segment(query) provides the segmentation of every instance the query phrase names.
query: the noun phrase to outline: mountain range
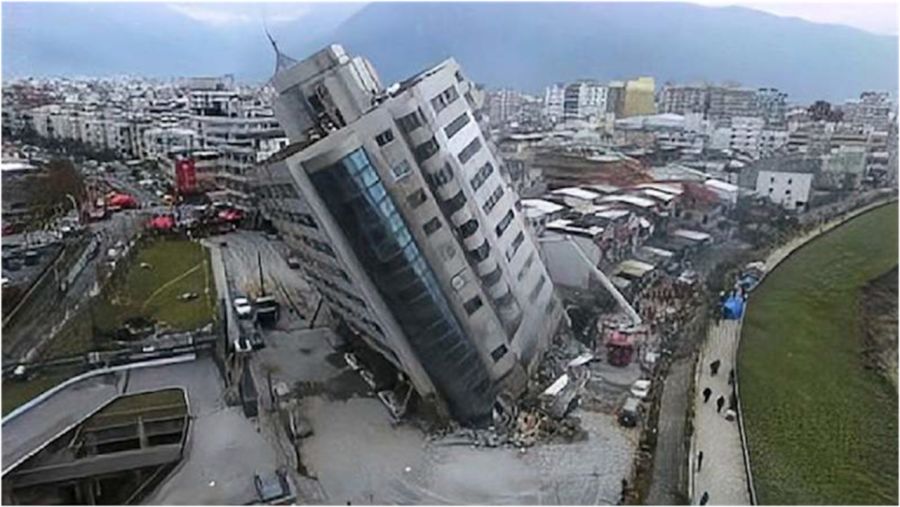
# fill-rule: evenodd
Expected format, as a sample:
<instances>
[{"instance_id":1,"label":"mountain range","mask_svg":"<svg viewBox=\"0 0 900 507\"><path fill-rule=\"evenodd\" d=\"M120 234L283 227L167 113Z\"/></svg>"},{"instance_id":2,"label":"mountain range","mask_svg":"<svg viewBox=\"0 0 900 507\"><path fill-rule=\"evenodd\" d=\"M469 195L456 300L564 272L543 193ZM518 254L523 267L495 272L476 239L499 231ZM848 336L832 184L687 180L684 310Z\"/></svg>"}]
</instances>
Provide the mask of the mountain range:
<instances>
[{"instance_id":1,"label":"mountain range","mask_svg":"<svg viewBox=\"0 0 900 507\"><path fill-rule=\"evenodd\" d=\"M284 52L299 59L329 43L340 43L350 52L371 59L386 86L451 56L457 59L471 78L490 87L508 86L535 93L554 82L585 78L608 80L654 75L659 85L665 82L734 81L749 86L778 87L797 101L827 100L842 101L870 89L897 92L898 37L878 35L845 26L819 24L739 7L710 7L684 3L377 3L330 9L318 3L295 21L271 22L269 27ZM3 73L9 75L81 74L96 75L130 73L161 76L231 73L245 80L266 80L272 73L274 59L261 23L212 24L185 17L165 4L11 4L3 5Z\"/></svg>"}]
</instances>

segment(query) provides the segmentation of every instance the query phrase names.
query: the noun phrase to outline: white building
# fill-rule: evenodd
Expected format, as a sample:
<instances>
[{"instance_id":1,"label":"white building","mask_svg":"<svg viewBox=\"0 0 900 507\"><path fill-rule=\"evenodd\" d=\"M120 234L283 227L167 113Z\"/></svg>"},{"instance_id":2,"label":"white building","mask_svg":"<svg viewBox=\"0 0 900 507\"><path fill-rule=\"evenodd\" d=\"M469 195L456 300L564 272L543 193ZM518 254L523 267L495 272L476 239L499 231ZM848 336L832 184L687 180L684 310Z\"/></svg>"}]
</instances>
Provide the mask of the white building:
<instances>
[{"instance_id":1,"label":"white building","mask_svg":"<svg viewBox=\"0 0 900 507\"><path fill-rule=\"evenodd\" d=\"M562 120L564 111L565 91L565 85L561 83L555 83L545 89L543 114L550 122L555 123Z\"/></svg>"},{"instance_id":2,"label":"white building","mask_svg":"<svg viewBox=\"0 0 900 507\"><path fill-rule=\"evenodd\" d=\"M757 195L767 197L773 202L789 210L803 210L808 202L814 176L812 173L788 172L761 170L757 175L755 191Z\"/></svg>"},{"instance_id":3,"label":"white building","mask_svg":"<svg viewBox=\"0 0 900 507\"><path fill-rule=\"evenodd\" d=\"M500 175L499 164L472 115L478 101L458 64L452 58L385 91L367 60L349 57L340 46L331 46L298 63L278 53L275 112L292 143L259 171L259 192L264 211L284 234L288 245L306 259L305 275L322 296L331 315L350 330L347 339L361 340L405 375L423 399L435 402L463 423L489 425L494 401L503 392L517 397L563 319L563 311L522 214L515 208L517 197Z\"/></svg>"}]
</instances>

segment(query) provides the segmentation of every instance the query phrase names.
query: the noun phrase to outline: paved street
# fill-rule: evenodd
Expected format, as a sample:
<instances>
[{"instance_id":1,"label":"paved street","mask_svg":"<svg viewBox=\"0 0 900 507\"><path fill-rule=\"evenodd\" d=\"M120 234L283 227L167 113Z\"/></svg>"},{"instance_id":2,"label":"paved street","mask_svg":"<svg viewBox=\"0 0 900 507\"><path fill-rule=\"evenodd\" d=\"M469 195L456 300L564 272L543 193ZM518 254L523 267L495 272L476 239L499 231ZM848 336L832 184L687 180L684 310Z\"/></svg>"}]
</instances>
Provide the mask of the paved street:
<instances>
[{"instance_id":1,"label":"paved street","mask_svg":"<svg viewBox=\"0 0 900 507\"><path fill-rule=\"evenodd\" d=\"M653 477L646 501L649 505L679 505L684 499L684 486L687 482L685 435L688 405L693 401L689 397L693 371L691 358L683 358L674 361L664 383L659 412L658 423L657 445L654 454Z\"/></svg>"},{"instance_id":2,"label":"paved street","mask_svg":"<svg viewBox=\"0 0 900 507\"><path fill-rule=\"evenodd\" d=\"M740 332L740 320L723 320L719 325L711 325L708 338L702 349L698 365L700 372L695 390L694 411L694 438L693 453L694 485L692 503L697 504L704 492L708 492L710 505L748 505L750 500L743 459L741 441L737 419L729 421L724 418L732 388L728 383L729 371L734 368L733 362ZM717 375L711 375L710 363L717 360L721 362ZM704 404L702 390L708 387L713 391L709 401ZM717 412L716 401L722 395L725 401L721 412ZM697 456L700 451L704 454L701 469L697 471Z\"/></svg>"}]
</instances>

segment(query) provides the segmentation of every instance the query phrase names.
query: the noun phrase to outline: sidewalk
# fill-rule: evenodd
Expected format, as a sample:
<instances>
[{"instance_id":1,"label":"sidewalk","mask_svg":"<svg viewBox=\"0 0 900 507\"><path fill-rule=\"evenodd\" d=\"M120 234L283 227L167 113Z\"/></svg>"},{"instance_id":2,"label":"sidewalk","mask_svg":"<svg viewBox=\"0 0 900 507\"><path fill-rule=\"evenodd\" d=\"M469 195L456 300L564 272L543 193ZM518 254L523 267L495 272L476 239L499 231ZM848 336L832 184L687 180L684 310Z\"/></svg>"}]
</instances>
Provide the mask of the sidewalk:
<instances>
[{"instance_id":1,"label":"sidewalk","mask_svg":"<svg viewBox=\"0 0 900 507\"><path fill-rule=\"evenodd\" d=\"M729 371L734 368L733 362L740 332L740 320L723 320L720 324L711 326L708 337L701 352L694 404L694 435L691 462L694 474L694 483L692 504L697 504L705 491L709 494L708 505L750 505L750 500L744 467L742 447L737 419L731 421L725 420L725 413L728 409L728 401L732 390L728 382ZM702 390L708 386L713 392L707 404L703 402ZM721 362L717 375L711 376L710 363L716 360ZM716 412L716 401L719 396L724 396L725 402L721 412ZM701 470L697 471L697 458L700 451L704 454Z\"/></svg>"}]
</instances>

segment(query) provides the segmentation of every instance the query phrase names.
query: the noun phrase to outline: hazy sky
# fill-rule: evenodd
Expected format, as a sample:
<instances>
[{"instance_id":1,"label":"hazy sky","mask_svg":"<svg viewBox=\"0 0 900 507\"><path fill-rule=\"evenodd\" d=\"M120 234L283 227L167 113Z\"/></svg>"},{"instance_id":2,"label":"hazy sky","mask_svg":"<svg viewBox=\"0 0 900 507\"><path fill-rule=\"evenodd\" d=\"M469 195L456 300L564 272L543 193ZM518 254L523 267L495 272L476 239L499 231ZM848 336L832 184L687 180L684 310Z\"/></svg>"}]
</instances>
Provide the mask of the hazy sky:
<instances>
[{"instance_id":1,"label":"hazy sky","mask_svg":"<svg viewBox=\"0 0 900 507\"><path fill-rule=\"evenodd\" d=\"M781 16L797 17L815 22L843 24L880 34L898 35L898 9L896 1L831 2L823 1L793 2L758 0L694 0L695 3L707 5L739 5L764 11ZM346 3L328 2L324 3L198 3L168 4L171 9L195 20L217 26L223 26L256 22L263 16L271 25L295 21L315 10L329 9L344 12L348 15L362 7L363 3Z\"/></svg>"},{"instance_id":2,"label":"hazy sky","mask_svg":"<svg viewBox=\"0 0 900 507\"><path fill-rule=\"evenodd\" d=\"M876 2L824 2L820 1L802 2L785 2L758 0L738 1L716 0L695 0L696 3L707 5L738 5L764 11L781 16L798 17L812 22L842 24L879 34L892 35L898 35L898 4L896 0Z\"/></svg>"}]
</instances>

